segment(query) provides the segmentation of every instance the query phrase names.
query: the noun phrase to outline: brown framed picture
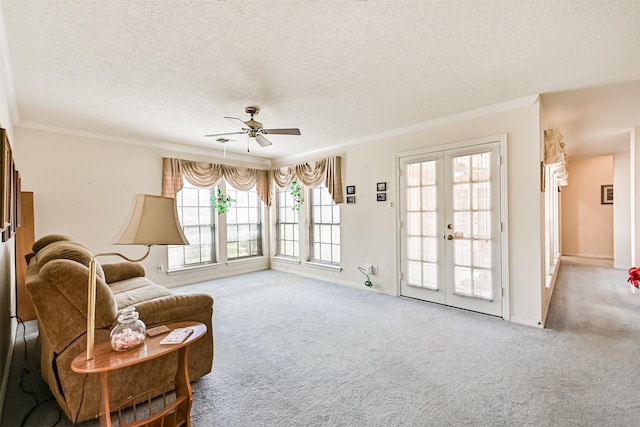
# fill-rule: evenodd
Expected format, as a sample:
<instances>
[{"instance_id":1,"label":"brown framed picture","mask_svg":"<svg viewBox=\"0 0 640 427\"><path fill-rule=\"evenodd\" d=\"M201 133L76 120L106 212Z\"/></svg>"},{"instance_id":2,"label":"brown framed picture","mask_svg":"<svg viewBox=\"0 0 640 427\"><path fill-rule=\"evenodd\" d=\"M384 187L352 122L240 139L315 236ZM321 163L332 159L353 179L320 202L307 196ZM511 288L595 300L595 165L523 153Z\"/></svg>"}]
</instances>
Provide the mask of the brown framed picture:
<instances>
[{"instance_id":1,"label":"brown framed picture","mask_svg":"<svg viewBox=\"0 0 640 427\"><path fill-rule=\"evenodd\" d=\"M16 221L15 214L15 164L13 158L9 155L10 165L8 169L9 173L7 178L8 186L7 184L8 214L8 221L5 222L5 228L3 232L2 239L4 243L11 238L15 232L15 225Z\"/></svg>"},{"instance_id":2,"label":"brown framed picture","mask_svg":"<svg viewBox=\"0 0 640 427\"><path fill-rule=\"evenodd\" d=\"M11 187L12 179L12 155L10 146L5 129L0 128L0 229L3 230L10 225L11 217L11 197L12 191ZM3 238L5 237L3 232Z\"/></svg>"},{"instance_id":3,"label":"brown framed picture","mask_svg":"<svg viewBox=\"0 0 640 427\"><path fill-rule=\"evenodd\" d=\"M601 204L613 204L614 196L613 189L613 185L601 185Z\"/></svg>"},{"instance_id":4,"label":"brown framed picture","mask_svg":"<svg viewBox=\"0 0 640 427\"><path fill-rule=\"evenodd\" d=\"M15 220L13 222L14 226L14 230L21 226L21 176L19 171L15 169L14 174L14 203L13 201L14 209L14 216Z\"/></svg>"}]
</instances>

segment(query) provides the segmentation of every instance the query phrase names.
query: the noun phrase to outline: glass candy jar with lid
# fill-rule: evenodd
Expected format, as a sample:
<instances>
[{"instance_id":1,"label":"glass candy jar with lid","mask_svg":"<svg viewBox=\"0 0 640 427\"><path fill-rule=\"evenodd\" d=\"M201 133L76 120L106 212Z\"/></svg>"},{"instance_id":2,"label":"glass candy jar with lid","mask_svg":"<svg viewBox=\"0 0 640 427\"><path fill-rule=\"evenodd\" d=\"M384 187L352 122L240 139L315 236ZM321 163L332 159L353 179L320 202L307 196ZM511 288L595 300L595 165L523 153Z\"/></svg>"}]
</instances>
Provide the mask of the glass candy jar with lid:
<instances>
[{"instance_id":1,"label":"glass candy jar with lid","mask_svg":"<svg viewBox=\"0 0 640 427\"><path fill-rule=\"evenodd\" d=\"M134 307L127 307L120 312L117 318L118 323L112 331L110 335L111 339L111 346L114 351L126 351L137 347L145 341L146 327L143 321L139 319L139 314Z\"/></svg>"}]
</instances>

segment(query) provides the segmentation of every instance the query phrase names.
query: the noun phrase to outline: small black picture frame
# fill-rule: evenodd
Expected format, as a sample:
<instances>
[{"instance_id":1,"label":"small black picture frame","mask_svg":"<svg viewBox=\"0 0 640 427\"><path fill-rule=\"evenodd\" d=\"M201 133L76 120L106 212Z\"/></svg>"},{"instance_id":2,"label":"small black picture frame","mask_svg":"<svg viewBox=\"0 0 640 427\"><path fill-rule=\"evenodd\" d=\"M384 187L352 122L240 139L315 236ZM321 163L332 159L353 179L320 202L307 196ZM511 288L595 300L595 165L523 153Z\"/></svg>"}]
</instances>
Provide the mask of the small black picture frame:
<instances>
[{"instance_id":1,"label":"small black picture frame","mask_svg":"<svg viewBox=\"0 0 640 427\"><path fill-rule=\"evenodd\" d=\"M382 201L386 201L386 193L377 193L377 195L376 199L378 202Z\"/></svg>"},{"instance_id":2,"label":"small black picture frame","mask_svg":"<svg viewBox=\"0 0 640 427\"><path fill-rule=\"evenodd\" d=\"M379 192L386 191L386 182L378 182L377 185L377 191Z\"/></svg>"},{"instance_id":3,"label":"small black picture frame","mask_svg":"<svg viewBox=\"0 0 640 427\"><path fill-rule=\"evenodd\" d=\"M613 189L613 185L601 185L601 204L613 204L614 196Z\"/></svg>"},{"instance_id":4,"label":"small black picture frame","mask_svg":"<svg viewBox=\"0 0 640 427\"><path fill-rule=\"evenodd\" d=\"M347 196L346 199L346 203L349 204L355 204L356 201L355 196Z\"/></svg>"},{"instance_id":5,"label":"small black picture frame","mask_svg":"<svg viewBox=\"0 0 640 427\"><path fill-rule=\"evenodd\" d=\"M346 194L351 195L355 194L356 190L354 185L348 185L350 186L346 186Z\"/></svg>"}]
</instances>

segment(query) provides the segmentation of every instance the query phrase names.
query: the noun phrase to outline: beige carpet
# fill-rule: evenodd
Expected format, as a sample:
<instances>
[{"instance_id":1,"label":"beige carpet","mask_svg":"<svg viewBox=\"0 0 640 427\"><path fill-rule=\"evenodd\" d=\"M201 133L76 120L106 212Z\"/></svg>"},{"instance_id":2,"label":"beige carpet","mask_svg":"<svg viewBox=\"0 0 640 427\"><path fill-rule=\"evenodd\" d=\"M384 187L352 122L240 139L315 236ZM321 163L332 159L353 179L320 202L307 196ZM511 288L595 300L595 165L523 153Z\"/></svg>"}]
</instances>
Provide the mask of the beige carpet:
<instances>
[{"instance_id":1,"label":"beige carpet","mask_svg":"<svg viewBox=\"0 0 640 427\"><path fill-rule=\"evenodd\" d=\"M632 295L626 283L626 272L576 259L563 260L546 330L512 324L493 317L402 298L392 297L324 282L270 270L179 288L180 292L208 292L216 298L214 320L216 351L213 373L193 384L192 426L575 426L633 426L640 420L640 295ZM2 426L18 426L26 419L25 426L72 426L64 416L59 420L55 403L46 401L48 395L32 362L35 334L29 335L28 373L23 375L24 347L17 345ZM17 387L22 373L24 391Z\"/></svg>"}]
</instances>

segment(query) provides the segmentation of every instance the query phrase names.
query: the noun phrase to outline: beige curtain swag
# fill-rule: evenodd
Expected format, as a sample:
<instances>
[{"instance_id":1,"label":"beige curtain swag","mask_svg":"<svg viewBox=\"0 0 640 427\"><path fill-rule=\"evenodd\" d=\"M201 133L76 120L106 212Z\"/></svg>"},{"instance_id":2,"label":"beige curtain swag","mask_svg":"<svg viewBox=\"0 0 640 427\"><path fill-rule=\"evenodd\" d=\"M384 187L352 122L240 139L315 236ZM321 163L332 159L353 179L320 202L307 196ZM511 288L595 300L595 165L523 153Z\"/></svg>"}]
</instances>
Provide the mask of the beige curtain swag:
<instances>
[{"instance_id":1,"label":"beige curtain swag","mask_svg":"<svg viewBox=\"0 0 640 427\"><path fill-rule=\"evenodd\" d=\"M238 167L172 158L163 158L162 196L175 198L175 194L183 187L183 178L196 187L210 188L222 178L226 179L234 188L245 191L250 189L255 185L259 196L266 206L271 206L271 180L273 179L280 188L286 188L295 180L300 181L304 186L315 187L324 183L336 204L344 203L341 174L341 157L337 156L311 162L278 168L271 171Z\"/></svg>"},{"instance_id":2,"label":"beige curtain swag","mask_svg":"<svg viewBox=\"0 0 640 427\"><path fill-rule=\"evenodd\" d=\"M298 181L309 187L315 187L324 183L336 204L343 203L344 199L342 190L341 167L341 157L337 156L316 161L281 167L272 170L272 177L276 185L281 188L286 188L294 181Z\"/></svg>"},{"instance_id":3,"label":"beige curtain swag","mask_svg":"<svg viewBox=\"0 0 640 427\"><path fill-rule=\"evenodd\" d=\"M547 129L544 131L545 135L545 148L544 161L545 165L552 166L554 173L560 186L564 186L568 185L567 157L565 151L565 144L562 140L563 136L558 129Z\"/></svg>"},{"instance_id":4,"label":"beige curtain swag","mask_svg":"<svg viewBox=\"0 0 640 427\"><path fill-rule=\"evenodd\" d=\"M162 196L175 198L176 193L183 187L183 178L193 185L202 188L210 188L222 178L226 179L233 187L239 190L246 191L255 186L259 197L267 206L271 206L270 181L269 171L249 168L236 167L225 165L171 158L163 158Z\"/></svg>"}]
</instances>

